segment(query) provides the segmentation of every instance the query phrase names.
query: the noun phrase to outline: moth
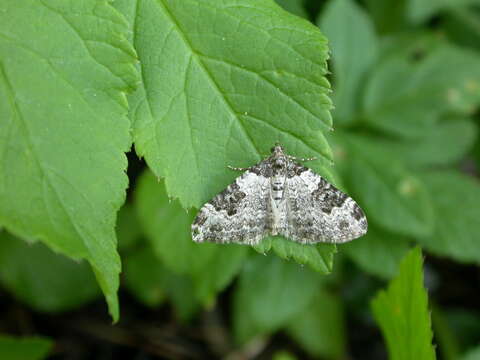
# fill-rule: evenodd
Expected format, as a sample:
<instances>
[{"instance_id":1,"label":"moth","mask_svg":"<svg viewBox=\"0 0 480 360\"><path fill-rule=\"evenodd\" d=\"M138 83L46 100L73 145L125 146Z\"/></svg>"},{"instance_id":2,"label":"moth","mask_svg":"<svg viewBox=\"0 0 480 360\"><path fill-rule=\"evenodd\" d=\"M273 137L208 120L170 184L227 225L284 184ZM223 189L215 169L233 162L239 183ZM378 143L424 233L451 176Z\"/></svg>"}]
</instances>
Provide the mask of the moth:
<instances>
[{"instance_id":1,"label":"moth","mask_svg":"<svg viewBox=\"0 0 480 360\"><path fill-rule=\"evenodd\" d=\"M304 244L312 244L320 242L333 243L343 243L365 235L368 227L365 214L354 200L308 168L296 162L315 159L298 159L285 153L281 145L277 144L271 150L271 155L259 163L248 168L229 168L245 172L200 209L192 225L192 239L196 242L234 243L252 245L258 244L264 237L271 235L279 235L296 242Z\"/></svg>"}]
</instances>

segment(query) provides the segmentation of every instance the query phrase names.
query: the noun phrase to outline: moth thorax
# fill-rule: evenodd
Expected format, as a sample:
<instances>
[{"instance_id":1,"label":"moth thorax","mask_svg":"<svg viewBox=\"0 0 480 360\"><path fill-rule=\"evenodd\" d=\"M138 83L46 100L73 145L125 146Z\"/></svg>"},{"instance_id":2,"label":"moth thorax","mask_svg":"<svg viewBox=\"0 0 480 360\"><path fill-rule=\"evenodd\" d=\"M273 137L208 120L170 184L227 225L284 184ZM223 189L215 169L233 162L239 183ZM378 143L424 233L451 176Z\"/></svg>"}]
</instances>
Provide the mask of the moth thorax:
<instances>
[{"instance_id":1,"label":"moth thorax","mask_svg":"<svg viewBox=\"0 0 480 360\"><path fill-rule=\"evenodd\" d=\"M272 177L271 183L271 187L272 195L273 200L278 201L283 199L285 181L285 177L280 175L277 175Z\"/></svg>"}]
</instances>

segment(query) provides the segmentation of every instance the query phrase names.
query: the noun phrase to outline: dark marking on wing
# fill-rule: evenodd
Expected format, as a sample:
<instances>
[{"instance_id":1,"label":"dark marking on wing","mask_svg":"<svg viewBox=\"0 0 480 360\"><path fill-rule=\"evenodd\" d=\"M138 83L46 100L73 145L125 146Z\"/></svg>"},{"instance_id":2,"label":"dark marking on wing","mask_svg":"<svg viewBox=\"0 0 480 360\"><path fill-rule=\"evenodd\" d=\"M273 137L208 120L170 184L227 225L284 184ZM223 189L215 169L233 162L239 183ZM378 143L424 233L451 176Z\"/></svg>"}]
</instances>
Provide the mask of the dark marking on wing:
<instances>
[{"instance_id":1,"label":"dark marking on wing","mask_svg":"<svg viewBox=\"0 0 480 360\"><path fill-rule=\"evenodd\" d=\"M262 176L267 178L271 178L274 174L274 168L272 162L270 158L267 159L249 168L249 171L259 176Z\"/></svg>"},{"instance_id":2,"label":"dark marking on wing","mask_svg":"<svg viewBox=\"0 0 480 360\"><path fill-rule=\"evenodd\" d=\"M340 230L344 230L347 229L350 225L347 221L343 220L341 220L339 224L339 228Z\"/></svg>"},{"instance_id":3,"label":"dark marking on wing","mask_svg":"<svg viewBox=\"0 0 480 360\"><path fill-rule=\"evenodd\" d=\"M200 226L204 224L207 219L207 217L204 211L200 210L197 215L194 221L194 224Z\"/></svg>"},{"instance_id":4,"label":"dark marking on wing","mask_svg":"<svg viewBox=\"0 0 480 360\"><path fill-rule=\"evenodd\" d=\"M349 197L332 185L328 183L322 177L316 189L312 193L313 198L321 204L321 210L329 215L334 207L341 207Z\"/></svg>"},{"instance_id":5,"label":"dark marking on wing","mask_svg":"<svg viewBox=\"0 0 480 360\"><path fill-rule=\"evenodd\" d=\"M301 175L303 172L309 170L308 168L302 165L292 162L291 161L287 169L287 177L290 178Z\"/></svg>"},{"instance_id":6,"label":"dark marking on wing","mask_svg":"<svg viewBox=\"0 0 480 360\"><path fill-rule=\"evenodd\" d=\"M355 204L355 206L353 208L351 215L358 221L365 217L365 215L363 211L359 206Z\"/></svg>"},{"instance_id":7,"label":"dark marking on wing","mask_svg":"<svg viewBox=\"0 0 480 360\"><path fill-rule=\"evenodd\" d=\"M229 216L231 216L237 213L237 209L238 205L246 195L245 193L241 191L237 183L235 182L227 187L227 188L212 199L209 203L213 205L216 211L225 210Z\"/></svg>"}]
</instances>

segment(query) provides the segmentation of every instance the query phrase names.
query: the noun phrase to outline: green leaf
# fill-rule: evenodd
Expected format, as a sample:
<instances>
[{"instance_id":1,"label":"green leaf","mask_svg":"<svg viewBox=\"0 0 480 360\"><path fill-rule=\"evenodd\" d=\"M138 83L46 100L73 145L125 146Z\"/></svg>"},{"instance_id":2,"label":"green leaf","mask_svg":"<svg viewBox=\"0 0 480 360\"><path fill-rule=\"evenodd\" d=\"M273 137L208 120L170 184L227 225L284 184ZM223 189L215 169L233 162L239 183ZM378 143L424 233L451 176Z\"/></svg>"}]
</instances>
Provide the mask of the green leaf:
<instances>
[{"instance_id":1,"label":"green leaf","mask_svg":"<svg viewBox=\"0 0 480 360\"><path fill-rule=\"evenodd\" d=\"M22 338L5 335L0 335L0 359L17 360L41 360L46 358L53 345L52 341L46 338L40 337L26 337Z\"/></svg>"},{"instance_id":2,"label":"green leaf","mask_svg":"<svg viewBox=\"0 0 480 360\"><path fill-rule=\"evenodd\" d=\"M215 294L223 289L239 271L249 247L237 245L199 244L192 241L190 232L194 214L187 214L177 201L169 201L163 184L159 182L151 172L147 171L138 178L135 196L135 206L139 220L156 255L168 269L179 274L187 275L194 280L195 292L197 296L202 302L209 303Z\"/></svg>"},{"instance_id":3,"label":"green leaf","mask_svg":"<svg viewBox=\"0 0 480 360\"><path fill-rule=\"evenodd\" d=\"M363 104L364 118L368 125L383 132L402 137L418 138L430 132L433 127L443 115L450 113L462 115L470 115L475 111L480 101L480 94L477 90L480 86L480 69L478 65L480 57L477 53L456 47L444 45L438 46L420 60L415 62L411 60L406 56L391 56L379 64L369 79L365 92Z\"/></svg>"},{"instance_id":4,"label":"green leaf","mask_svg":"<svg viewBox=\"0 0 480 360\"><path fill-rule=\"evenodd\" d=\"M296 360L297 358L292 354L288 352L284 351L278 351L280 352L276 352L273 356L273 360Z\"/></svg>"},{"instance_id":5,"label":"green leaf","mask_svg":"<svg viewBox=\"0 0 480 360\"><path fill-rule=\"evenodd\" d=\"M42 241L54 250L76 259L85 259L89 262L106 297L113 320L118 320L118 304L117 295L120 260L116 251L115 216L124 200L128 180L125 173L127 162L124 152L130 148L131 140L125 92L135 85L137 75L134 69L135 53L124 37L129 28L123 18L106 1L6 0L0 6L0 136L0 224L19 237Z\"/></svg>"},{"instance_id":6,"label":"green leaf","mask_svg":"<svg viewBox=\"0 0 480 360\"><path fill-rule=\"evenodd\" d=\"M117 5L124 13L132 25L135 35L133 41L141 62L143 85L131 98L135 147L138 154L144 156L149 166L157 176L164 177L168 195L179 199L183 207L199 207L232 182L235 175L226 165L249 166L263 158L274 143L279 140L290 153L300 156L316 156L331 159L330 149L322 132L332 127L330 113L331 103L328 97L329 85L325 77L328 52L326 41L316 26L283 10L272 1L242 0L214 0L210 1L190 0L149 0L139 1L117 0ZM316 170L326 171L318 161Z\"/></svg>"},{"instance_id":7,"label":"green leaf","mask_svg":"<svg viewBox=\"0 0 480 360\"><path fill-rule=\"evenodd\" d=\"M331 272L333 267L333 257L336 252L336 248L334 244L322 244L310 245L300 244L281 237L269 237L264 239L257 245L253 246L256 251L265 255L271 248L274 252L274 253L283 259L288 260L292 259L298 263L303 265L307 265L314 270L323 274L327 274Z\"/></svg>"},{"instance_id":8,"label":"green leaf","mask_svg":"<svg viewBox=\"0 0 480 360\"><path fill-rule=\"evenodd\" d=\"M429 194L421 181L405 168L403 164L396 158L388 155L381 146L371 141L367 137L336 133L334 140L337 144L335 148L339 166L343 170L347 186L352 192L354 197L366 213L368 220L378 225L387 230L405 235L420 236L430 235L433 230L433 210Z\"/></svg>"},{"instance_id":9,"label":"green leaf","mask_svg":"<svg viewBox=\"0 0 480 360\"><path fill-rule=\"evenodd\" d=\"M406 26L406 13L407 0L363 0L371 16L375 23L377 31L382 34L399 32L401 30Z\"/></svg>"},{"instance_id":10,"label":"green leaf","mask_svg":"<svg viewBox=\"0 0 480 360\"><path fill-rule=\"evenodd\" d=\"M40 243L30 244L3 231L0 235L0 283L17 298L38 311L49 312L59 312L77 308L99 296L100 292L91 269L85 262L77 263L59 254L56 254Z\"/></svg>"},{"instance_id":11,"label":"green leaf","mask_svg":"<svg viewBox=\"0 0 480 360\"><path fill-rule=\"evenodd\" d=\"M396 156L406 164L416 167L428 167L448 165L457 162L462 159L473 146L477 137L477 128L471 120L456 118L442 121L419 139L412 139L401 141L384 138L372 138L369 140L375 142L393 156Z\"/></svg>"},{"instance_id":12,"label":"green leaf","mask_svg":"<svg viewBox=\"0 0 480 360\"><path fill-rule=\"evenodd\" d=\"M139 222L135 210L132 205L128 204L124 204L118 213L116 227L116 232L118 240L118 246L121 251L126 251L132 248L137 245L139 241L142 234Z\"/></svg>"},{"instance_id":13,"label":"green leaf","mask_svg":"<svg viewBox=\"0 0 480 360\"><path fill-rule=\"evenodd\" d=\"M398 267L401 260L409 249L408 239L402 236L384 231L374 226L370 225L367 234L361 238L345 244L340 247L340 252L345 252L362 270L382 278L391 279L398 271Z\"/></svg>"},{"instance_id":14,"label":"green leaf","mask_svg":"<svg viewBox=\"0 0 480 360\"><path fill-rule=\"evenodd\" d=\"M434 171L422 175L421 177L431 195L433 202L436 219L435 228L431 236L418 238L419 243L427 249L436 254L449 257L461 262L471 262L480 264L480 248L478 244L478 235L480 231L480 185L477 180L454 171Z\"/></svg>"},{"instance_id":15,"label":"green leaf","mask_svg":"<svg viewBox=\"0 0 480 360\"><path fill-rule=\"evenodd\" d=\"M376 59L378 50L377 38L371 21L367 14L352 0L334 0L328 2L318 21L320 29L325 32L332 50L332 58L334 69L334 85L333 102L336 108L333 114L336 120L341 124L349 123L357 117L360 97L360 89L363 84L365 75Z\"/></svg>"},{"instance_id":16,"label":"green leaf","mask_svg":"<svg viewBox=\"0 0 480 360\"><path fill-rule=\"evenodd\" d=\"M310 305L304 309L304 311L295 317L287 327L288 334L304 349L313 356L321 358L336 359L344 358L346 346L344 312L340 298L330 293L324 288L316 293Z\"/></svg>"},{"instance_id":17,"label":"green leaf","mask_svg":"<svg viewBox=\"0 0 480 360\"><path fill-rule=\"evenodd\" d=\"M390 360L406 360L417 359L428 360L437 358L432 344L432 335L430 315L428 308L428 296L423 284L423 262L421 249L417 247L408 253L402 261L400 265L399 275L390 282L387 290L380 291L371 302L372 311L376 320L379 324L387 344Z\"/></svg>"},{"instance_id":18,"label":"green leaf","mask_svg":"<svg viewBox=\"0 0 480 360\"><path fill-rule=\"evenodd\" d=\"M456 7L449 10L448 12L448 16L442 21L443 29L447 34L450 39L454 40L458 44L474 48L478 50L480 49L480 12L479 8Z\"/></svg>"},{"instance_id":19,"label":"green leaf","mask_svg":"<svg viewBox=\"0 0 480 360\"><path fill-rule=\"evenodd\" d=\"M456 360L460 358L460 353L459 334L455 332L448 322L446 317L446 313L437 306L432 306L432 325L435 335L435 339L438 345L439 353L443 360Z\"/></svg>"},{"instance_id":20,"label":"green leaf","mask_svg":"<svg viewBox=\"0 0 480 360\"><path fill-rule=\"evenodd\" d=\"M480 360L480 346L477 347L472 349L470 349L462 358L462 360Z\"/></svg>"},{"instance_id":21,"label":"green leaf","mask_svg":"<svg viewBox=\"0 0 480 360\"><path fill-rule=\"evenodd\" d=\"M123 273L126 286L135 297L144 304L148 306L153 307L160 305L165 299L165 286L167 273L164 267L153 253L152 248L144 247L127 255L124 260L124 268Z\"/></svg>"},{"instance_id":22,"label":"green leaf","mask_svg":"<svg viewBox=\"0 0 480 360\"><path fill-rule=\"evenodd\" d=\"M438 12L443 11L450 9L464 8L470 5L480 5L480 0L431 0L427 1L421 0L409 0L408 4L407 13L410 20L414 23L419 23L427 20Z\"/></svg>"},{"instance_id":23,"label":"green leaf","mask_svg":"<svg viewBox=\"0 0 480 360\"><path fill-rule=\"evenodd\" d=\"M192 280L186 276L173 273L164 266L149 246L143 246L127 253L124 257L125 264L123 273L125 286L136 299L145 305L154 308L160 306L167 298L171 302L175 310L176 315L183 321L189 320L199 308L199 303L195 296L195 291Z\"/></svg>"},{"instance_id":24,"label":"green leaf","mask_svg":"<svg viewBox=\"0 0 480 360\"><path fill-rule=\"evenodd\" d=\"M308 19L309 16L305 8L305 0L275 0L275 2L279 5L285 10L295 15L299 16L303 18Z\"/></svg>"},{"instance_id":25,"label":"green leaf","mask_svg":"<svg viewBox=\"0 0 480 360\"><path fill-rule=\"evenodd\" d=\"M318 275L311 271L296 264L283 261L277 257L256 255L250 258L240 275L239 283L234 296L234 327L235 337L238 342L243 343L255 336L274 331L287 324L295 314L301 313L311 302L318 288Z\"/></svg>"}]
</instances>

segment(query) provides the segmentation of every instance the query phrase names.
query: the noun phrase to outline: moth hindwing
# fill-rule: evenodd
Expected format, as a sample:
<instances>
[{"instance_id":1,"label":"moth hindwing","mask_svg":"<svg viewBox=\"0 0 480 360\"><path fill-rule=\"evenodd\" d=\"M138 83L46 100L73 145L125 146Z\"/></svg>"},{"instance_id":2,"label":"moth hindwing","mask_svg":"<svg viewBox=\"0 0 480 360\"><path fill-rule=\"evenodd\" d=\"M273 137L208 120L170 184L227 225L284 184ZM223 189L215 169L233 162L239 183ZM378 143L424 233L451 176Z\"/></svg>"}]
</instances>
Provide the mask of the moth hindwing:
<instances>
[{"instance_id":1,"label":"moth hindwing","mask_svg":"<svg viewBox=\"0 0 480 360\"><path fill-rule=\"evenodd\" d=\"M252 245L257 244L267 235L281 235L298 243L311 244L319 242L342 243L358 238L367 232L367 220L363 211L354 200L308 168L298 163L295 157L286 154L281 145L275 145L269 157L257 164L246 169L244 173L225 189L200 209L192 225L192 239L197 242L235 243Z\"/></svg>"}]
</instances>

